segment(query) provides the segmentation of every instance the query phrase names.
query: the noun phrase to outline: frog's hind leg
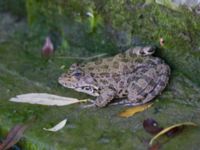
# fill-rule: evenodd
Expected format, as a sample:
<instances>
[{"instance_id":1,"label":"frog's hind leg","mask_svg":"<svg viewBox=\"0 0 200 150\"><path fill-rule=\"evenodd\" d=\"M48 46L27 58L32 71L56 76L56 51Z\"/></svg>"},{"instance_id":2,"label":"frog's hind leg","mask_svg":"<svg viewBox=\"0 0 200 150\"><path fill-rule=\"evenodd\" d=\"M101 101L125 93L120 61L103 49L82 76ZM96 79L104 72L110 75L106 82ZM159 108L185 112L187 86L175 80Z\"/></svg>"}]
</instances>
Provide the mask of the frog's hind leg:
<instances>
[{"instance_id":1,"label":"frog's hind leg","mask_svg":"<svg viewBox=\"0 0 200 150\"><path fill-rule=\"evenodd\" d=\"M100 95L98 96L94 102L94 104L98 107L104 107L110 103L114 98L116 93L116 91L112 89L107 87L108 88L105 88L100 91Z\"/></svg>"},{"instance_id":2,"label":"frog's hind leg","mask_svg":"<svg viewBox=\"0 0 200 150\"><path fill-rule=\"evenodd\" d=\"M169 79L170 73L170 69L168 65L164 64L161 64L157 66L158 74L158 79L156 83L156 86L148 93L147 94L144 100L142 100L142 102L143 104L148 102L155 98L158 95L162 92L167 85Z\"/></svg>"},{"instance_id":3,"label":"frog's hind leg","mask_svg":"<svg viewBox=\"0 0 200 150\"><path fill-rule=\"evenodd\" d=\"M162 64L158 65L156 70L158 71L157 74L157 79L155 80L150 80L153 82L149 82L148 86L146 86L140 93L136 93L142 97L140 98L136 98L136 100L135 101L130 99L131 100L124 100L123 102L125 106L135 106L139 105L144 104L152 100L153 99L163 91L167 84L169 79L170 71L170 67L165 64Z\"/></svg>"},{"instance_id":4,"label":"frog's hind leg","mask_svg":"<svg viewBox=\"0 0 200 150\"><path fill-rule=\"evenodd\" d=\"M131 100L126 99L122 99L122 100L115 102L114 102L108 105L117 105L130 106L137 106L142 104L140 103L133 103L129 101Z\"/></svg>"},{"instance_id":5,"label":"frog's hind leg","mask_svg":"<svg viewBox=\"0 0 200 150\"><path fill-rule=\"evenodd\" d=\"M128 93L127 98L128 96L128 101L125 101L126 104L125 105L129 106L133 106L143 104L143 102L146 97L154 88L157 84L157 80L156 82L158 76L156 70L156 68L152 67L151 68L145 67L137 73L136 73L135 77L139 78L138 79L132 82L130 82L128 89Z\"/></svg>"}]
</instances>

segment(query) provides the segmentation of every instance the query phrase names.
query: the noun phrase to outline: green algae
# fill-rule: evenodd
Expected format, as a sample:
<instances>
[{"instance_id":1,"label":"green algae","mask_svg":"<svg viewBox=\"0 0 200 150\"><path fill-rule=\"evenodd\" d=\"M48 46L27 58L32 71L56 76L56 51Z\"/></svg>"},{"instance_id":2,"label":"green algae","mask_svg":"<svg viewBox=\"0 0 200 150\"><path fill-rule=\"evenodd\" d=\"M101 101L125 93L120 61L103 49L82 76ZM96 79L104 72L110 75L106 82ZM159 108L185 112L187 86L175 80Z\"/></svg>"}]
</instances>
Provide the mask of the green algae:
<instances>
[{"instance_id":1,"label":"green algae","mask_svg":"<svg viewBox=\"0 0 200 150\"><path fill-rule=\"evenodd\" d=\"M0 128L3 135L13 126L18 123L25 123L32 118L36 118L26 133L20 144L24 149L34 150L49 149L112 149L148 149L144 141L152 138L143 130L142 123L145 118L153 118L159 122L162 126L168 126L176 123L188 121L193 121L199 124L200 104L200 80L199 76L200 72L200 52L199 48L200 32L200 22L198 16L187 10L177 12L156 4L151 4L145 5L140 1L126 1L117 0L117 2L112 0L106 1L84 1L81 3L71 0L68 7L59 3L51 1L48 2L48 12L45 8L46 1L37 1L30 0L26 3L29 28L25 23L21 24L21 28L15 27L15 32L9 33L10 34L4 41L0 43L0 98L1 102L0 107ZM44 92L83 99L89 96L61 87L57 82L57 79L61 73L65 71L73 62L80 62L80 60L74 59L60 59L60 57L74 56L83 57L83 58L97 54L106 53L112 54L123 50L128 47L139 44L132 41L135 37L140 39L140 45L148 44L159 45L159 37L165 40L164 46L157 51L156 56L162 57L172 67L172 73L169 85L162 95L157 98L151 108L145 111L127 119L118 117L118 113L126 108L119 106L111 106L106 108L100 109L93 108L89 109L81 109L79 104L71 106L59 107L53 107L25 104L18 104L7 101L13 96L24 93L37 92ZM198 129L188 129L162 146L162 149L198 149L199 130ZM41 57L41 50L45 36L50 35L57 46L54 56L50 59L46 60ZM50 133L42 130L42 128L51 126L65 118L66 116L69 121L65 128L57 133ZM83 14L89 11L94 14L96 20L92 20ZM0 31L6 28L1 23ZM49 20L43 22L41 16ZM63 64L65 69L61 69ZM52 12L55 12L52 17ZM63 47L63 40L65 43Z\"/></svg>"}]
</instances>

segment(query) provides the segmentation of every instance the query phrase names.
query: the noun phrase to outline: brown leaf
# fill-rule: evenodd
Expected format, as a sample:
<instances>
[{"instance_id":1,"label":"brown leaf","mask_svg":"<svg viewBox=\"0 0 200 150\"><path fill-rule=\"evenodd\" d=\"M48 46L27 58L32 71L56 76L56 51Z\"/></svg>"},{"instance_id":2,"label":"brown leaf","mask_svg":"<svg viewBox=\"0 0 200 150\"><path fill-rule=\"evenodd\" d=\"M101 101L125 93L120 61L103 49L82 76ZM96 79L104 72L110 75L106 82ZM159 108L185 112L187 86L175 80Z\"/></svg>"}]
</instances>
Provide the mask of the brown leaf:
<instances>
[{"instance_id":1,"label":"brown leaf","mask_svg":"<svg viewBox=\"0 0 200 150\"><path fill-rule=\"evenodd\" d=\"M129 108L126 110L120 113L119 116L124 117L128 117L132 116L137 113L140 112L141 112L147 109L152 106L152 103L147 103L147 104L135 106L131 108Z\"/></svg>"},{"instance_id":2,"label":"brown leaf","mask_svg":"<svg viewBox=\"0 0 200 150\"><path fill-rule=\"evenodd\" d=\"M43 56L48 58L49 57L53 54L54 50L54 47L50 37L48 37L50 36L46 37L45 42L42 49L42 54Z\"/></svg>"},{"instance_id":3,"label":"brown leaf","mask_svg":"<svg viewBox=\"0 0 200 150\"><path fill-rule=\"evenodd\" d=\"M159 143L157 143L153 145L148 148L148 150L159 150L161 146Z\"/></svg>"},{"instance_id":4,"label":"brown leaf","mask_svg":"<svg viewBox=\"0 0 200 150\"><path fill-rule=\"evenodd\" d=\"M159 127L157 122L153 119L151 118L147 118L149 119L145 119L143 122L143 126L146 132L147 132L154 135L155 134L156 134L162 130L164 128Z\"/></svg>"},{"instance_id":5,"label":"brown leaf","mask_svg":"<svg viewBox=\"0 0 200 150\"><path fill-rule=\"evenodd\" d=\"M14 145L22 138L23 134L27 127L26 125L21 124L14 126L9 132L5 140L4 139L0 147L0 150L6 150L10 148Z\"/></svg>"},{"instance_id":6,"label":"brown leaf","mask_svg":"<svg viewBox=\"0 0 200 150\"><path fill-rule=\"evenodd\" d=\"M185 126L178 126L180 127L175 127L167 132L166 131L166 135L169 137L172 137L178 134L182 131L183 131L184 127Z\"/></svg>"}]
</instances>

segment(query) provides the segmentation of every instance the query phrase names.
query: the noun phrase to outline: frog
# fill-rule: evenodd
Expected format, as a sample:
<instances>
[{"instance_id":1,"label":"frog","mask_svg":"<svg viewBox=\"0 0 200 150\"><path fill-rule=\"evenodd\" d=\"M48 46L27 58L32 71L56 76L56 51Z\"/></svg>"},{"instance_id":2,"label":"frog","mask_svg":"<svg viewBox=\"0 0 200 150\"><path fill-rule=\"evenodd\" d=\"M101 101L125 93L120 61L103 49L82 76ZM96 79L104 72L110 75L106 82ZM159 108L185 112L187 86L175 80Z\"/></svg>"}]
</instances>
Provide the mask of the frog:
<instances>
[{"instance_id":1,"label":"frog","mask_svg":"<svg viewBox=\"0 0 200 150\"><path fill-rule=\"evenodd\" d=\"M168 84L171 70L168 64L167 65L163 59L152 55L156 52L156 47L152 46L136 46L129 49L124 52L119 53L112 57L99 58L99 59L93 61L81 63L79 64L75 63L70 66L69 69L58 78L58 82L64 87L73 89L79 92L83 92L97 98L89 106L103 107L107 106L111 104L122 104L126 106L132 106L141 105L151 101L163 91Z\"/></svg>"}]
</instances>

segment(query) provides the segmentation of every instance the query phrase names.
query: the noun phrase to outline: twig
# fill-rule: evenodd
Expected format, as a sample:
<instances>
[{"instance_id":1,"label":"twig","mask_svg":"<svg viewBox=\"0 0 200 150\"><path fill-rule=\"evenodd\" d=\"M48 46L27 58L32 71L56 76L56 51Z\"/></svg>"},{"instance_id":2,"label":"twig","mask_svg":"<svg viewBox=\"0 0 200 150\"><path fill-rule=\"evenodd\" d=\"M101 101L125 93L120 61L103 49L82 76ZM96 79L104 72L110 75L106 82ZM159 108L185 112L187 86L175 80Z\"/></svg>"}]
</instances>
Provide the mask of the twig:
<instances>
[{"instance_id":1,"label":"twig","mask_svg":"<svg viewBox=\"0 0 200 150\"><path fill-rule=\"evenodd\" d=\"M65 56L61 56L55 58L62 59L76 59L85 60L89 60L97 58L106 56L108 54L106 53L102 53L104 54L100 54L89 57L75 57Z\"/></svg>"}]
</instances>

